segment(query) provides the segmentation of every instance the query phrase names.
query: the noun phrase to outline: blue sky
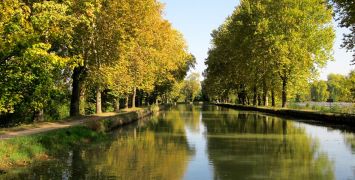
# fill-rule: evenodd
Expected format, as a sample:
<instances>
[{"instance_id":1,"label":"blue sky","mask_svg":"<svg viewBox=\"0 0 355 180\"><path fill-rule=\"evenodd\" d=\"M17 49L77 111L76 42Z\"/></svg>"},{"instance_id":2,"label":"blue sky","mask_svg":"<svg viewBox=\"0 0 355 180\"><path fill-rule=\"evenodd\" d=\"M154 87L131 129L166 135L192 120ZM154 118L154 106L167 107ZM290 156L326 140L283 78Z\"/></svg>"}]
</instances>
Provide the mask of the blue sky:
<instances>
[{"instance_id":1,"label":"blue sky","mask_svg":"<svg viewBox=\"0 0 355 180\"><path fill-rule=\"evenodd\" d=\"M195 55L198 63L194 71L202 73L205 68L204 61L207 57L207 53L210 43L211 38L210 33L224 22L225 18L232 13L235 7L240 2L237 0L159 0L165 4L165 16L173 25L177 29L182 32L188 44L190 52ZM344 29L336 28L337 38L334 47L334 55L335 61L328 63L327 67L321 70L321 79L325 79L329 73L349 74L350 70L355 68L355 66L350 66L350 62L352 58L351 53L346 53L345 49L339 48L342 41L342 34L347 31Z\"/></svg>"}]
</instances>

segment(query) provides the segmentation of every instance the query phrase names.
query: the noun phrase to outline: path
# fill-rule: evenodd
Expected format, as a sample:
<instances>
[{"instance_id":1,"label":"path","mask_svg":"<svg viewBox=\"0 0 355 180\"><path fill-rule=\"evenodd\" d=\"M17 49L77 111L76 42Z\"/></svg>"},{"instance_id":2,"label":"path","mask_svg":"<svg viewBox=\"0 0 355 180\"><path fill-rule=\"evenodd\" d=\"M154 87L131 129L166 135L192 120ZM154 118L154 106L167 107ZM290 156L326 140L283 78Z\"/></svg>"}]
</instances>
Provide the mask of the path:
<instances>
[{"instance_id":1,"label":"path","mask_svg":"<svg viewBox=\"0 0 355 180\"><path fill-rule=\"evenodd\" d=\"M50 131L60 129L76 126L83 125L85 121L86 122L95 121L109 117L115 116L119 114L117 113L104 113L99 115L85 116L75 120L60 122L46 122L38 123L31 125L28 126L30 127L24 127L16 130L7 130L5 129L4 133L0 135L0 140L10 139L16 137L27 136Z\"/></svg>"}]
</instances>

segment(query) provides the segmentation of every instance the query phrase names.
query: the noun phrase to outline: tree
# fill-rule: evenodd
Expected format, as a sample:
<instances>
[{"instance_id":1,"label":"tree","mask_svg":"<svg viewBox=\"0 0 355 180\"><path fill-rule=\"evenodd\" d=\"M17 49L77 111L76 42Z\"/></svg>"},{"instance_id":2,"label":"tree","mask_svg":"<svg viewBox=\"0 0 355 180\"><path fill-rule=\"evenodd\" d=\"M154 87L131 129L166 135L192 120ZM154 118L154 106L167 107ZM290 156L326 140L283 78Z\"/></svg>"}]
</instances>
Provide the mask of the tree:
<instances>
[{"instance_id":1,"label":"tree","mask_svg":"<svg viewBox=\"0 0 355 180\"><path fill-rule=\"evenodd\" d=\"M269 28L272 30L270 38L273 38L274 44L272 48L273 56L277 59L276 64L277 68L276 69L282 81L282 106L285 107L287 100L287 91L288 83L303 78L309 77L315 65L322 66L329 60L331 59L331 53L334 36L333 28L329 25L331 22L331 10L320 0L307 0L300 2L284 0L272 3L268 12L272 12L271 18L274 18Z\"/></svg>"},{"instance_id":2,"label":"tree","mask_svg":"<svg viewBox=\"0 0 355 180\"><path fill-rule=\"evenodd\" d=\"M196 96L199 94L201 89L200 80L199 81L200 75L197 73L191 73L184 82L184 85L182 89L182 94L184 94L186 99L185 98L185 102L192 102L194 101Z\"/></svg>"},{"instance_id":3,"label":"tree","mask_svg":"<svg viewBox=\"0 0 355 180\"><path fill-rule=\"evenodd\" d=\"M340 21L340 26L342 27L349 28L350 32L349 34L344 34L344 40L343 47L345 47L348 51L353 52L354 52L355 44L355 4L353 0L330 0L330 3L334 5L335 7L335 12L337 13L338 17L339 18L335 18ZM352 62L355 63L355 54L353 55L354 59Z\"/></svg>"},{"instance_id":4,"label":"tree","mask_svg":"<svg viewBox=\"0 0 355 180\"><path fill-rule=\"evenodd\" d=\"M34 40L30 37L34 33L29 18L30 12L30 8L24 4L17 0L18 1L0 1L0 33L2 34L0 42L0 92L1 96L0 103L0 113L4 112L6 113L11 112L12 114L15 110L13 108L23 100L23 96L21 92L24 88L17 86L29 81L29 80L20 73L19 67L14 63L13 59L22 55L26 49L31 47L31 42ZM16 81L23 83L16 84Z\"/></svg>"},{"instance_id":5,"label":"tree","mask_svg":"<svg viewBox=\"0 0 355 180\"><path fill-rule=\"evenodd\" d=\"M347 79L344 75L336 74L331 74L329 75L328 76L328 82L327 80L328 86L328 90L330 94L330 98L336 101L346 102L351 101L351 88Z\"/></svg>"},{"instance_id":6,"label":"tree","mask_svg":"<svg viewBox=\"0 0 355 180\"><path fill-rule=\"evenodd\" d=\"M251 0L244 0L236 8L232 15L226 19L225 23L212 33L212 47L209 52L209 55L206 61L207 68L205 72L206 81L206 86L211 97L216 96L223 99L229 96L230 92L236 92L240 103L244 104L249 103L252 98L252 105L268 105L268 98L271 92L272 105L275 105L275 96L280 91L282 102L282 106L285 107L287 102L287 98L292 90L297 88L300 82L305 82L315 76L315 68L324 66L328 60L332 59L331 53L334 36L334 32L331 25L331 9L321 0L304 0L300 1L284 0L271 1Z\"/></svg>"},{"instance_id":7,"label":"tree","mask_svg":"<svg viewBox=\"0 0 355 180\"><path fill-rule=\"evenodd\" d=\"M329 96L328 88L327 83L326 81L316 81L312 83L311 88L311 98L313 101L322 102L326 102L328 100Z\"/></svg>"},{"instance_id":8,"label":"tree","mask_svg":"<svg viewBox=\"0 0 355 180\"><path fill-rule=\"evenodd\" d=\"M43 112L44 108L54 95L53 93L58 93L60 88L66 88L61 85L67 83L61 80L66 77L68 71L72 66L71 59L66 57L67 52L71 39L72 28L75 23L75 19L68 14L68 6L56 2L30 3L26 4L21 1L2 1L0 4L1 11L0 28L2 36L0 43L1 83L0 112L9 113L22 113L27 114L34 112L33 118L40 120L43 118ZM65 89L60 90L65 91Z\"/></svg>"},{"instance_id":9,"label":"tree","mask_svg":"<svg viewBox=\"0 0 355 180\"><path fill-rule=\"evenodd\" d=\"M350 72L348 79L351 93L351 98L352 96L351 100L352 98L351 102L355 102L355 70L354 70Z\"/></svg>"},{"instance_id":10,"label":"tree","mask_svg":"<svg viewBox=\"0 0 355 180\"><path fill-rule=\"evenodd\" d=\"M120 98L132 96L132 106L135 107L136 98L141 105L144 97L151 96L155 98L174 98L173 87L184 79L188 70L192 67L195 62L194 58L188 51L187 45L181 34L173 28L169 22L162 17L163 5L156 0L133 1L129 0L116 1L110 0L63 0L43 1L5 0L0 2L0 119L11 119L15 116L25 119L41 119L45 115L60 117L57 109L64 107L64 115L70 98L70 115L75 116L87 112L93 113L96 108L96 113L102 113L101 102L106 110L110 108L112 102L118 112Z\"/></svg>"},{"instance_id":11,"label":"tree","mask_svg":"<svg viewBox=\"0 0 355 180\"><path fill-rule=\"evenodd\" d=\"M71 55L77 59L77 64L73 70L72 77L72 91L70 107L70 115L75 116L80 115L80 99L83 88L84 80L87 78L89 66L95 64L95 59L92 59L93 55L97 55L97 53L94 53L95 44L95 33L97 36L97 32L95 32L96 22L96 17L98 14L99 7L100 5L100 1L82 0L72 2L70 8L73 14L75 14L79 21L77 25L74 29L73 37L74 37L72 46Z\"/></svg>"}]
</instances>

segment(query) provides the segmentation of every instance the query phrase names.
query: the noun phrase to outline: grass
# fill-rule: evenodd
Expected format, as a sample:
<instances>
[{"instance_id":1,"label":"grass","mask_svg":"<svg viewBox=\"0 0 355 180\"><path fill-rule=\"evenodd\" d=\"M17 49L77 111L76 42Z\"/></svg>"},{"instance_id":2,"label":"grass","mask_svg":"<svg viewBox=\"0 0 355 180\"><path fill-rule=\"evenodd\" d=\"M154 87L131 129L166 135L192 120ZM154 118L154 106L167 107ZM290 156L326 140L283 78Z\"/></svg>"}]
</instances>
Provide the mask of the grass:
<instances>
[{"instance_id":1,"label":"grass","mask_svg":"<svg viewBox=\"0 0 355 180\"><path fill-rule=\"evenodd\" d=\"M256 107L261 108L278 110L283 109L294 110L298 110L314 112L325 113L344 114L355 114L355 104L354 104L351 106L341 106L334 104L331 105L331 106L327 103L324 104L326 105L320 105L307 103L304 105L303 106L296 103L288 103L287 107L286 108L282 108L280 104L280 106L273 107L269 106L249 106L252 107Z\"/></svg>"},{"instance_id":2,"label":"grass","mask_svg":"<svg viewBox=\"0 0 355 180\"><path fill-rule=\"evenodd\" d=\"M10 132L14 132L21 131L29 129L37 128L44 124L49 123L62 123L74 121L87 119L91 117L105 117L119 115L117 114L132 112L140 110L146 109L146 107L135 107L137 108L133 108L121 109L119 113L113 112L107 112L99 114L94 114L83 116L85 115L73 117L66 117L62 119L55 120L47 119L44 121L32 123L26 124L28 123L18 124L15 126L10 127L6 127L0 128L0 135L6 134L6 133ZM155 107L155 105L153 105L150 107Z\"/></svg>"},{"instance_id":3,"label":"grass","mask_svg":"<svg viewBox=\"0 0 355 180\"><path fill-rule=\"evenodd\" d=\"M136 107L134 108L129 108L123 109L119 112L131 112L141 110L145 108L140 107Z\"/></svg>"},{"instance_id":4,"label":"grass","mask_svg":"<svg viewBox=\"0 0 355 180\"><path fill-rule=\"evenodd\" d=\"M76 117L71 117L60 120L52 121L54 120L47 120L39 122L26 123L20 124L15 125L17 126L8 127L4 127L0 128L0 134L4 134L8 132L12 132L21 131L29 129L37 128L40 127L41 124L51 123L58 122L68 122L78 120L85 118L85 116L78 116Z\"/></svg>"},{"instance_id":5,"label":"grass","mask_svg":"<svg viewBox=\"0 0 355 180\"><path fill-rule=\"evenodd\" d=\"M134 118L139 118L140 114L138 113L134 114L130 114L130 112L146 109L147 108L122 109L122 116L118 117L114 116L121 113L105 113L97 115L93 115L92 117L102 117L102 121L89 121L83 126L78 126L70 128L57 130L41 134L21 137L14 138L0 141L0 172L3 172L11 168L28 165L38 160L44 160L49 159L73 147L92 143L105 142L109 137L105 132L117 124L124 121L131 122ZM31 124L29 125L22 125L18 127L0 129L0 134L4 134L9 131L19 131L33 128L39 126L35 124ZM77 117L63 121L71 121L89 117ZM159 106L150 107L155 111L159 110Z\"/></svg>"},{"instance_id":6,"label":"grass","mask_svg":"<svg viewBox=\"0 0 355 180\"><path fill-rule=\"evenodd\" d=\"M291 103L288 105L288 109L305 110L315 111L319 112L328 113L336 113L351 114L355 114L355 105L351 106L342 107L337 105L327 106L315 105L311 105L307 103L305 106L301 106L297 104Z\"/></svg>"},{"instance_id":7,"label":"grass","mask_svg":"<svg viewBox=\"0 0 355 180\"><path fill-rule=\"evenodd\" d=\"M20 166L24 166L32 163L37 160L49 159L54 156L68 149L76 146L105 140L108 136L106 134L93 131L85 127L80 126L66 129L58 130L43 134L24 137L20 137L12 139L0 141L0 170L6 170L15 167Z\"/></svg>"},{"instance_id":8,"label":"grass","mask_svg":"<svg viewBox=\"0 0 355 180\"><path fill-rule=\"evenodd\" d=\"M104 117L118 115L118 113L110 112L108 113L96 114L88 116L83 116L69 117L65 119L54 121L43 121L35 123L27 124L20 124L16 126L12 127L10 127L0 128L0 135L5 134L9 132L14 132L21 131L29 129L38 128L42 125L50 123L62 123L75 121L80 120L85 120L91 117Z\"/></svg>"}]
</instances>

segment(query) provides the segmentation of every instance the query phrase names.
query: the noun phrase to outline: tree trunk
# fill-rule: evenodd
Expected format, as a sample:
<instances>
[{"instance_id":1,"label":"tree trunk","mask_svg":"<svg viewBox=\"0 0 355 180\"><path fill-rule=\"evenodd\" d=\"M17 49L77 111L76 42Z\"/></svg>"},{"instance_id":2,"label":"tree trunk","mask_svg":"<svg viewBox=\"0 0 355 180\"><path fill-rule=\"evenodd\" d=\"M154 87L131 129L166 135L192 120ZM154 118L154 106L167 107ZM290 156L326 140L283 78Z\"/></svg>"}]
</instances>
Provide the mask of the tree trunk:
<instances>
[{"instance_id":1,"label":"tree trunk","mask_svg":"<svg viewBox=\"0 0 355 180\"><path fill-rule=\"evenodd\" d=\"M258 106L261 106L262 104L262 99L259 93L258 96Z\"/></svg>"},{"instance_id":2,"label":"tree trunk","mask_svg":"<svg viewBox=\"0 0 355 180\"><path fill-rule=\"evenodd\" d=\"M85 115L85 92L84 88L81 88L80 95L80 96L79 111L81 115Z\"/></svg>"},{"instance_id":3,"label":"tree trunk","mask_svg":"<svg viewBox=\"0 0 355 180\"><path fill-rule=\"evenodd\" d=\"M269 106L269 98L267 94L266 94L264 98L264 106Z\"/></svg>"},{"instance_id":4,"label":"tree trunk","mask_svg":"<svg viewBox=\"0 0 355 180\"><path fill-rule=\"evenodd\" d=\"M268 106L268 91L266 90L264 90L263 95L263 104L264 106Z\"/></svg>"},{"instance_id":5,"label":"tree trunk","mask_svg":"<svg viewBox=\"0 0 355 180\"><path fill-rule=\"evenodd\" d=\"M256 106L257 104L257 87L255 86L253 90L254 90L253 101L253 106Z\"/></svg>"},{"instance_id":6,"label":"tree trunk","mask_svg":"<svg viewBox=\"0 0 355 180\"><path fill-rule=\"evenodd\" d=\"M263 104L264 106L268 106L268 89L265 81L264 79L263 88Z\"/></svg>"},{"instance_id":7,"label":"tree trunk","mask_svg":"<svg viewBox=\"0 0 355 180\"><path fill-rule=\"evenodd\" d=\"M80 73L80 67L76 67L73 72L72 79L73 79L72 86L71 104L70 105L70 115L71 117L80 115L80 106L79 108L80 100Z\"/></svg>"},{"instance_id":8,"label":"tree trunk","mask_svg":"<svg viewBox=\"0 0 355 180\"><path fill-rule=\"evenodd\" d=\"M137 98L137 106L140 107L142 106L142 100L143 96L142 98L143 94L139 91L139 94Z\"/></svg>"},{"instance_id":9,"label":"tree trunk","mask_svg":"<svg viewBox=\"0 0 355 180\"><path fill-rule=\"evenodd\" d=\"M150 106L150 98L149 94L146 94L145 99L144 97L144 102L146 106Z\"/></svg>"},{"instance_id":10,"label":"tree trunk","mask_svg":"<svg viewBox=\"0 0 355 180\"><path fill-rule=\"evenodd\" d=\"M102 107L101 92L99 88L100 87L97 87L96 92L96 114L101 114L102 112Z\"/></svg>"},{"instance_id":11,"label":"tree trunk","mask_svg":"<svg viewBox=\"0 0 355 180\"><path fill-rule=\"evenodd\" d=\"M287 79L283 78L282 81L282 107L286 107L287 99Z\"/></svg>"},{"instance_id":12,"label":"tree trunk","mask_svg":"<svg viewBox=\"0 0 355 180\"><path fill-rule=\"evenodd\" d=\"M249 104L248 101L249 101L247 95L246 91L244 89L243 93L242 102L243 100L243 105Z\"/></svg>"},{"instance_id":13,"label":"tree trunk","mask_svg":"<svg viewBox=\"0 0 355 180\"><path fill-rule=\"evenodd\" d=\"M125 100L125 109L128 109L129 107L129 97L130 96L126 95Z\"/></svg>"},{"instance_id":14,"label":"tree trunk","mask_svg":"<svg viewBox=\"0 0 355 180\"><path fill-rule=\"evenodd\" d=\"M40 110L38 110L34 112L33 119L35 122L40 122L44 121L44 110L42 109Z\"/></svg>"},{"instance_id":15,"label":"tree trunk","mask_svg":"<svg viewBox=\"0 0 355 180\"><path fill-rule=\"evenodd\" d=\"M115 112L117 112L117 114L120 110L120 98L116 98L115 103Z\"/></svg>"},{"instance_id":16,"label":"tree trunk","mask_svg":"<svg viewBox=\"0 0 355 180\"><path fill-rule=\"evenodd\" d=\"M135 108L136 106L136 88L135 86L133 90L132 103L132 108Z\"/></svg>"},{"instance_id":17,"label":"tree trunk","mask_svg":"<svg viewBox=\"0 0 355 180\"><path fill-rule=\"evenodd\" d=\"M276 106L275 97L275 91L273 88L271 92L271 99L273 108L274 107Z\"/></svg>"},{"instance_id":18,"label":"tree trunk","mask_svg":"<svg viewBox=\"0 0 355 180\"><path fill-rule=\"evenodd\" d=\"M137 100L138 107L141 107L143 104L144 93L145 94L141 89L139 92L138 90L139 94Z\"/></svg>"}]
</instances>

